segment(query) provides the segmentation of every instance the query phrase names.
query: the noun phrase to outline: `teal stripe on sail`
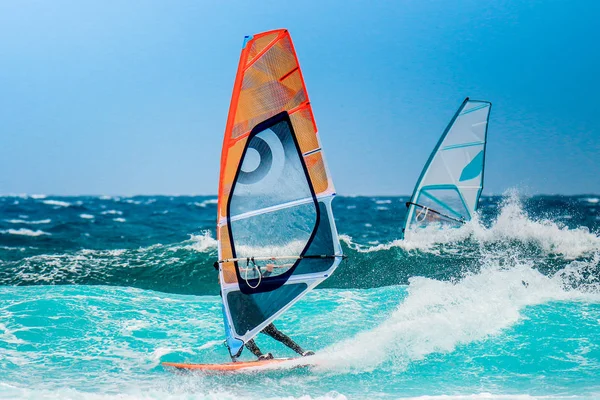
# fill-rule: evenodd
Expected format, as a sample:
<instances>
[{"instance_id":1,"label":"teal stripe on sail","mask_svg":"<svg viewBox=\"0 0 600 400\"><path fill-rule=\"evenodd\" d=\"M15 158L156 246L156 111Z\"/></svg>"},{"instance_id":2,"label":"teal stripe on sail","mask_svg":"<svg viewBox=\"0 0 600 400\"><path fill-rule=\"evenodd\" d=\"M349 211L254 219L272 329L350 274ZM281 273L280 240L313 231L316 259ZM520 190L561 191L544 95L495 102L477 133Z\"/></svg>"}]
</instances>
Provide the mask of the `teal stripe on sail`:
<instances>
[{"instance_id":1,"label":"teal stripe on sail","mask_svg":"<svg viewBox=\"0 0 600 400\"><path fill-rule=\"evenodd\" d=\"M468 180L474 179L482 173L483 165L483 156L484 152L482 150L463 170L459 179L460 182Z\"/></svg>"},{"instance_id":2,"label":"teal stripe on sail","mask_svg":"<svg viewBox=\"0 0 600 400\"><path fill-rule=\"evenodd\" d=\"M442 150L448 150L466 147L476 146L485 144L484 142L480 141L476 142L474 142L462 144L459 144L447 146L441 149Z\"/></svg>"}]
</instances>

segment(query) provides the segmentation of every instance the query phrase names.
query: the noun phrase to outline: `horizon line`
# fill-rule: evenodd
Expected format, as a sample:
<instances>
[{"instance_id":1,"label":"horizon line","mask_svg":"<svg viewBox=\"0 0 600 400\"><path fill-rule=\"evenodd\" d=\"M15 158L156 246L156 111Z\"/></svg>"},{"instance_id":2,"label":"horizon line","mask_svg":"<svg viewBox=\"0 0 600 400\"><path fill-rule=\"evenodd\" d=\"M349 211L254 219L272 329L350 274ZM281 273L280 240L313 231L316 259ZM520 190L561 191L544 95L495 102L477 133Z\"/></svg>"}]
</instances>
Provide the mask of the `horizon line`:
<instances>
[{"instance_id":1,"label":"horizon line","mask_svg":"<svg viewBox=\"0 0 600 400\"><path fill-rule=\"evenodd\" d=\"M0 197L12 197L25 198L42 199L50 197L93 197L110 199L111 198L153 197L213 197L218 198L218 194L163 194L159 193L149 194L62 194L22 193L0 193ZM575 194L555 193L538 193L534 194L518 193L521 196L528 197L541 196L600 196L600 193L579 193ZM411 197L411 194L341 194L337 193L336 196L343 197ZM500 197L509 195L505 193L501 194L492 193L490 194L482 194L481 197Z\"/></svg>"}]
</instances>

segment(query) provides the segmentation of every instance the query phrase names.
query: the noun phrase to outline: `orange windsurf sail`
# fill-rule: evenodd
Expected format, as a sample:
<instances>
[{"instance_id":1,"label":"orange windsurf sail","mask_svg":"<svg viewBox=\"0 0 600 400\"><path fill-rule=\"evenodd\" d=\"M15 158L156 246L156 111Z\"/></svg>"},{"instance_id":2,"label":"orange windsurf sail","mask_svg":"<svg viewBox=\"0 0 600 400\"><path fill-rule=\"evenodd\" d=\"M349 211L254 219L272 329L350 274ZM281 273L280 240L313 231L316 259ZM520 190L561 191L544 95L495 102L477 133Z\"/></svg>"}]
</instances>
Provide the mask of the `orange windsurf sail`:
<instances>
[{"instance_id":1,"label":"orange windsurf sail","mask_svg":"<svg viewBox=\"0 0 600 400\"><path fill-rule=\"evenodd\" d=\"M232 356L238 356L245 343L333 272L343 257L331 209L331 203L335 190L326 166L303 77L289 32L285 30L275 30L246 37L239 62L223 143L219 189L217 231L219 250L219 271L227 342Z\"/></svg>"}]
</instances>

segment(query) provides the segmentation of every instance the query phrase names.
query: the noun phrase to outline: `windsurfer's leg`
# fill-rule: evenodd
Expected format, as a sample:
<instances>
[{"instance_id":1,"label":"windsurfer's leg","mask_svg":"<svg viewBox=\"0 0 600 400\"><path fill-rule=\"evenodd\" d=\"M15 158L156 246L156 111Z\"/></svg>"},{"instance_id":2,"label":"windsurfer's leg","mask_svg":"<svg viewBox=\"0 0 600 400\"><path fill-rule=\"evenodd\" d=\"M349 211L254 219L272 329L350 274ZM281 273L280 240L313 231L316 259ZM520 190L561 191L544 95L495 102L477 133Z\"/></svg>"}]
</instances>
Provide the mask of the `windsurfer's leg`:
<instances>
[{"instance_id":1,"label":"windsurfer's leg","mask_svg":"<svg viewBox=\"0 0 600 400\"><path fill-rule=\"evenodd\" d=\"M264 360L273 359L273 355L271 353L263 354L253 339L252 339L245 343L245 347L249 349L259 360Z\"/></svg>"},{"instance_id":2,"label":"windsurfer's leg","mask_svg":"<svg viewBox=\"0 0 600 400\"><path fill-rule=\"evenodd\" d=\"M296 343L289 337L283 333L278 330L273 324L269 324L268 326L263 329L262 333L266 334L272 338L282 343L293 350L297 353L303 356L308 355L313 355L314 353L310 351L305 351Z\"/></svg>"},{"instance_id":3,"label":"windsurfer's leg","mask_svg":"<svg viewBox=\"0 0 600 400\"><path fill-rule=\"evenodd\" d=\"M259 357L263 355L261 351L253 339L252 339L245 343L245 347L249 350L257 357Z\"/></svg>"}]
</instances>

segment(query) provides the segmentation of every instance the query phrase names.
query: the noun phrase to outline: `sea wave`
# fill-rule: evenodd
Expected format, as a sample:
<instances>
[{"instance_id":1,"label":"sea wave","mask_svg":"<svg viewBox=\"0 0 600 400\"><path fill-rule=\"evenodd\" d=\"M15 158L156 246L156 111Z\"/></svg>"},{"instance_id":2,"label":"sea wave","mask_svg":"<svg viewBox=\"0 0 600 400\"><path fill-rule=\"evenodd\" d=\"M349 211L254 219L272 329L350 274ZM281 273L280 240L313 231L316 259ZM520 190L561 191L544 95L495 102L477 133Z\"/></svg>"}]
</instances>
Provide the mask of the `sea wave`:
<instances>
[{"instance_id":1,"label":"sea wave","mask_svg":"<svg viewBox=\"0 0 600 400\"><path fill-rule=\"evenodd\" d=\"M574 259L600 251L600 235L592 232L584 226L573 229L547 218L533 218L525 212L521 199L517 192L510 192L501 204L498 215L488 227L477 217L460 228L452 228L440 229L434 226L412 232L410 236L403 240L399 239L375 246L367 246L355 243L349 235L341 235L341 239L351 248L361 253L384 251L397 247L407 251L415 250L439 255L445 246L457 245L460 249L464 247L465 242L470 241L478 245L503 244L507 245L522 244L529 244L537 246L545 255L560 255L568 259Z\"/></svg>"},{"instance_id":2,"label":"sea wave","mask_svg":"<svg viewBox=\"0 0 600 400\"><path fill-rule=\"evenodd\" d=\"M45 232L41 230L36 230L34 231L29 229L23 228L19 228L21 229L12 229L4 230L0 231L0 233L5 234L24 236L36 237L44 235L49 236L52 234Z\"/></svg>"},{"instance_id":3,"label":"sea wave","mask_svg":"<svg viewBox=\"0 0 600 400\"><path fill-rule=\"evenodd\" d=\"M404 368L411 362L422 359L432 353L451 353L456 347L483 340L513 326L523 318L522 311L527 307L552 302L575 302L600 303L600 284L597 278L600 264L600 255L588 263L576 262L551 276L547 276L536 270L530 262L517 261L509 267L489 264L476 273L468 273L461 279L454 281L442 281L420 277L410 277L407 297L400 302L397 308L383 323L372 329L364 331L351 338L332 345L314 358L318 368L339 371L355 370L370 371L387 362L393 362L395 368Z\"/></svg>"},{"instance_id":4,"label":"sea wave","mask_svg":"<svg viewBox=\"0 0 600 400\"><path fill-rule=\"evenodd\" d=\"M179 293L214 293L218 282L212 265L216 259L216 241L207 230L198 235L191 235L189 239L182 242L165 245L160 244L134 249L116 249L106 250L84 249L74 252L54 254L41 254L10 261L0 262L0 284L9 285L74 284L83 284L128 285L140 288Z\"/></svg>"},{"instance_id":5,"label":"sea wave","mask_svg":"<svg viewBox=\"0 0 600 400\"><path fill-rule=\"evenodd\" d=\"M122 211L116 210L112 210L112 209L110 210L102 211L101 214L104 215L122 215L123 213Z\"/></svg>"},{"instance_id":6,"label":"sea wave","mask_svg":"<svg viewBox=\"0 0 600 400\"><path fill-rule=\"evenodd\" d=\"M28 224L32 225L41 224L48 224L52 222L52 220L50 219L46 219L42 220L32 221L20 219L9 219L11 220L6 220L6 222L14 224Z\"/></svg>"},{"instance_id":7,"label":"sea wave","mask_svg":"<svg viewBox=\"0 0 600 400\"><path fill-rule=\"evenodd\" d=\"M215 199L207 199L201 202L194 202L193 204L198 207L205 208L208 206L212 205L216 205L218 203L218 199L214 198Z\"/></svg>"},{"instance_id":8,"label":"sea wave","mask_svg":"<svg viewBox=\"0 0 600 400\"><path fill-rule=\"evenodd\" d=\"M51 200L45 200L41 202L44 204L59 207L67 207L71 206L71 203L65 201L53 200L49 199Z\"/></svg>"}]
</instances>

